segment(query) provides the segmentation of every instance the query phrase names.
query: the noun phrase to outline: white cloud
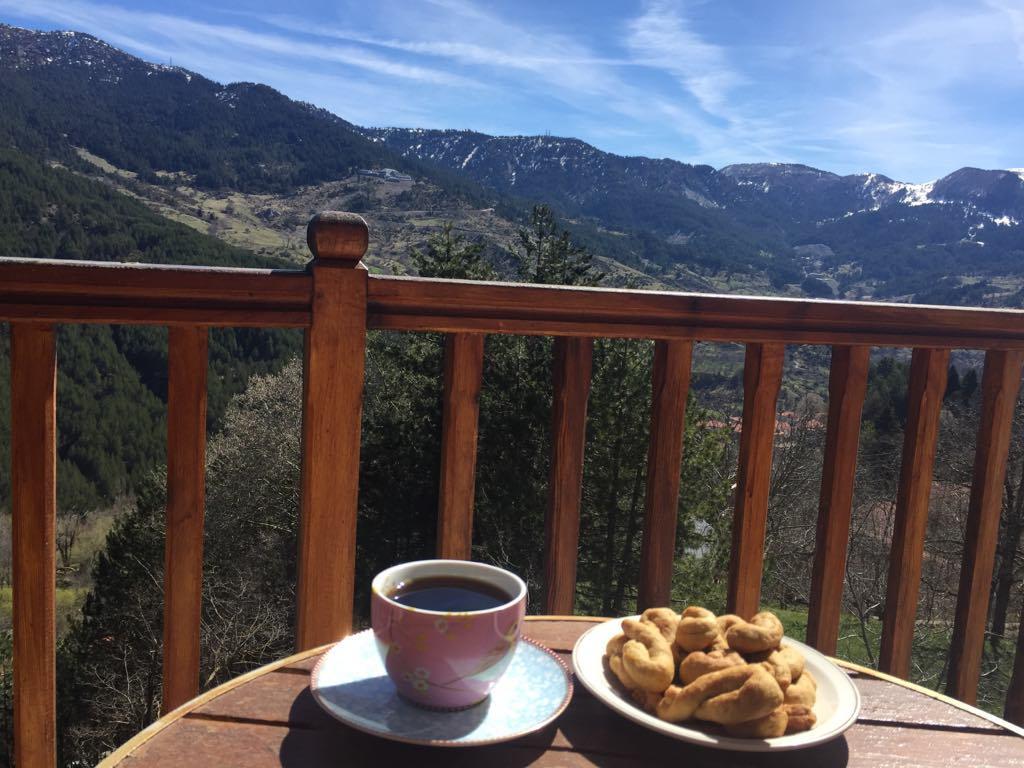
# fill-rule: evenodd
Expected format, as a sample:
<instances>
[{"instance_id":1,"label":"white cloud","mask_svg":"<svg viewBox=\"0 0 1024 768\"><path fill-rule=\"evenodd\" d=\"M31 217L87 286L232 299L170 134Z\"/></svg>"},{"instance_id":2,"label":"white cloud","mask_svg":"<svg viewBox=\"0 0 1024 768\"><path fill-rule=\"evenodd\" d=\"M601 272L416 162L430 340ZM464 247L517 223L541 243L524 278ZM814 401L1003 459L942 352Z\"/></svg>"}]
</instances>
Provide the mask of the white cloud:
<instances>
[{"instance_id":1,"label":"white cloud","mask_svg":"<svg viewBox=\"0 0 1024 768\"><path fill-rule=\"evenodd\" d=\"M728 64L726 53L721 47L707 42L693 30L691 22L683 16L676 5L665 0L652 0L641 15L630 22L627 44L634 54L636 63L664 70L675 77L708 114L729 118L728 99L729 91L743 82L743 78Z\"/></svg>"},{"instance_id":2,"label":"white cloud","mask_svg":"<svg viewBox=\"0 0 1024 768\"><path fill-rule=\"evenodd\" d=\"M379 19L364 26L389 29L389 36L375 35L328 23L312 25L304 19L280 14L256 16L260 21L275 28L301 34L344 40L415 55L444 59L453 67L484 68L493 73L492 86L520 94L533 93L564 103L572 113L582 113L591 125L602 126L612 114L616 122L628 121L632 126L609 132L606 125L593 133L603 135L639 136L653 120L700 153L709 152L718 141L718 129L710 123L708 114L674 95L652 90L633 75L641 68L661 67L664 62L634 55L619 57L597 54L584 40L537 26L519 17L515 21L466 0L427 0L433 8L423 14L416 5L405 6L401 15ZM706 67L692 76L691 85L708 106L715 100L714 90L738 81L735 77L724 78ZM747 141L745 137L732 136L729 144Z\"/></svg>"},{"instance_id":3,"label":"white cloud","mask_svg":"<svg viewBox=\"0 0 1024 768\"><path fill-rule=\"evenodd\" d=\"M372 35L348 28L314 24L302 19L280 14L260 15L253 16L266 24L288 31L347 41L409 53L446 59L465 65L475 65L538 72L543 71L550 67L575 66L627 65L631 62L582 54L581 58L573 59L560 52L564 49L566 40L545 40L534 33L532 44L527 51L518 44L522 42L522 30L517 30L521 35L515 44L503 49L463 39L444 39L414 40ZM485 26L494 29L493 17ZM510 31L507 25L503 25L506 32ZM459 35L456 29L452 34Z\"/></svg>"},{"instance_id":4,"label":"white cloud","mask_svg":"<svg viewBox=\"0 0 1024 768\"><path fill-rule=\"evenodd\" d=\"M0 8L56 23L91 30L100 37L122 45L128 45L149 55L167 50L176 46L222 50L224 46L232 46L237 55L246 50L252 53L304 59L319 63L329 62L386 76L453 86L465 86L473 84L470 79L442 71L392 61L359 47L317 44L281 36L258 33L239 27L207 23L160 13L134 11L115 6L77 2L73 0L38 0L26 9L22 3L0 0ZM162 46L155 43L152 37L165 41Z\"/></svg>"}]
</instances>

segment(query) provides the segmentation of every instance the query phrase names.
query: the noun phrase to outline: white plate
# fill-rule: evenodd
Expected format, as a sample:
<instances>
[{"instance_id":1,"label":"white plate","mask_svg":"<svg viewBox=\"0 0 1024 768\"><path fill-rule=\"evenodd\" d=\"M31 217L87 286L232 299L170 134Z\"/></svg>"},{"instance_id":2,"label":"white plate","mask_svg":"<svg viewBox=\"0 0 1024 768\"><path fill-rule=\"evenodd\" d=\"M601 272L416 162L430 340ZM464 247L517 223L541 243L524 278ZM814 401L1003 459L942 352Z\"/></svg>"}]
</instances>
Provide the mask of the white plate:
<instances>
[{"instance_id":1,"label":"white plate","mask_svg":"<svg viewBox=\"0 0 1024 768\"><path fill-rule=\"evenodd\" d=\"M595 626L580 637L574 648L572 657L575 674L579 682L607 706L630 720L670 737L707 747L748 752L772 752L799 749L827 742L841 734L855 722L861 705L859 692L848 676L826 657L811 647L787 637L783 642L799 649L805 656L805 668L811 672L818 684L816 702L813 710L817 718L817 724L810 731L769 739L748 739L722 736L682 725L668 723L644 711L621 693L613 676L604 661L606 643L621 631L621 618Z\"/></svg>"}]
</instances>

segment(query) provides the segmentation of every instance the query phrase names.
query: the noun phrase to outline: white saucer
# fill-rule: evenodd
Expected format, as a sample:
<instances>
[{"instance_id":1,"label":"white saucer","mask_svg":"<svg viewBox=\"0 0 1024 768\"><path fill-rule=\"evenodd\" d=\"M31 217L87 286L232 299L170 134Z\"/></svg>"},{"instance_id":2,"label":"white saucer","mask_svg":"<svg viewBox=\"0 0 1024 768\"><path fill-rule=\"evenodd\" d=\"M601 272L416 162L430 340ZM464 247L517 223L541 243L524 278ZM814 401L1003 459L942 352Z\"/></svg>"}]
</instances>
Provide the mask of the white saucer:
<instances>
[{"instance_id":1,"label":"white saucer","mask_svg":"<svg viewBox=\"0 0 1024 768\"><path fill-rule=\"evenodd\" d=\"M539 730L549 724L567 707L572 695L571 675L559 657L549 650L525 638L520 638L508 668L487 699L469 709L453 712L439 712L420 708L399 697L392 682L387 676L371 629L344 639L324 654L312 673L311 691L318 704L333 717L354 728L387 739L416 744L438 746L477 746L511 740Z\"/></svg>"}]
</instances>

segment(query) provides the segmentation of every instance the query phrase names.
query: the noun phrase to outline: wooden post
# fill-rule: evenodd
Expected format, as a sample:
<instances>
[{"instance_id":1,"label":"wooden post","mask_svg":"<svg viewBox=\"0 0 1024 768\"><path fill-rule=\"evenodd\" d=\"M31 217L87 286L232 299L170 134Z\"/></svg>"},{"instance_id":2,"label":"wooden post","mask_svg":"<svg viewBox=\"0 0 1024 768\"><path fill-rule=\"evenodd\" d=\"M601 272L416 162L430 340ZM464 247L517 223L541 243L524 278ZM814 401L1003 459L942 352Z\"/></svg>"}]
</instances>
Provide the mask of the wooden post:
<instances>
[{"instance_id":1,"label":"wooden post","mask_svg":"<svg viewBox=\"0 0 1024 768\"><path fill-rule=\"evenodd\" d=\"M949 350L919 349L913 350L907 404L908 411L895 516L879 662L881 670L905 679L909 673L932 477L941 408L946 386Z\"/></svg>"},{"instance_id":2,"label":"wooden post","mask_svg":"<svg viewBox=\"0 0 1024 768\"><path fill-rule=\"evenodd\" d=\"M549 501L546 519L545 610L548 614L572 614L574 606L581 492L586 426L586 416L591 377L593 340L588 338L558 337L554 343L554 391L552 411L552 434L549 482Z\"/></svg>"},{"instance_id":3,"label":"wooden post","mask_svg":"<svg viewBox=\"0 0 1024 768\"><path fill-rule=\"evenodd\" d=\"M200 635L205 494L205 460L208 346L208 332L205 327L184 326L169 328L168 352L167 491L164 589L163 668L162 711L166 714L195 696L199 689Z\"/></svg>"},{"instance_id":4,"label":"wooden post","mask_svg":"<svg viewBox=\"0 0 1024 768\"><path fill-rule=\"evenodd\" d=\"M447 335L445 346L441 462L437 543L438 558L457 559L471 559L471 554L477 444L477 433L484 346L484 335L459 333Z\"/></svg>"},{"instance_id":5,"label":"wooden post","mask_svg":"<svg viewBox=\"0 0 1024 768\"><path fill-rule=\"evenodd\" d=\"M1023 356L1022 352L990 351L986 355L982 387L982 407L979 427L953 636L949 653L950 664L947 679L947 693L972 705L976 702L994 560L1001 513L1006 464L1015 408L1020 387Z\"/></svg>"},{"instance_id":6,"label":"wooden post","mask_svg":"<svg viewBox=\"0 0 1024 768\"><path fill-rule=\"evenodd\" d=\"M670 603L678 511L678 501L687 397L691 372L692 342L688 341L656 341L652 377L652 398L645 507L645 516L637 610L642 611L649 607L666 606Z\"/></svg>"},{"instance_id":7,"label":"wooden post","mask_svg":"<svg viewBox=\"0 0 1024 768\"><path fill-rule=\"evenodd\" d=\"M727 603L728 611L748 619L759 610L768 501L777 400L781 383L785 346L777 343L751 344L746 347L744 371L744 406L740 445Z\"/></svg>"},{"instance_id":8,"label":"wooden post","mask_svg":"<svg viewBox=\"0 0 1024 768\"><path fill-rule=\"evenodd\" d=\"M56 764L56 625L55 618L56 576L55 524L56 516L56 357L54 328L49 325L11 322L11 491L12 527L14 759L18 768L53 768Z\"/></svg>"},{"instance_id":9,"label":"wooden post","mask_svg":"<svg viewBox=\"0 0 1024 768\"><path fill-rule=\"evenodd\" d=\"M308 226L307 240L314 259L309 266L313 277L312 322L305 336L301 500L296 648L301 651L334 641L349 633L352 625L362 400L365 359L367 273L360 263L369 242L366 221L353 213L325 212L313 217Z\"/></svg>"},{"instance_id":10,"label":"wooden post","mask_svg":"<svg viewBox=\"0 0 1024 768\"><path fill-rule=\"evenodd\" d=\"M832 350L829 386L829 410L821 488L807 630L807 642L822 652L832 656L836 653L861 421L863 404L866 390L870 348L866 347L835 346Z\"/></svg>"}]
</instances>

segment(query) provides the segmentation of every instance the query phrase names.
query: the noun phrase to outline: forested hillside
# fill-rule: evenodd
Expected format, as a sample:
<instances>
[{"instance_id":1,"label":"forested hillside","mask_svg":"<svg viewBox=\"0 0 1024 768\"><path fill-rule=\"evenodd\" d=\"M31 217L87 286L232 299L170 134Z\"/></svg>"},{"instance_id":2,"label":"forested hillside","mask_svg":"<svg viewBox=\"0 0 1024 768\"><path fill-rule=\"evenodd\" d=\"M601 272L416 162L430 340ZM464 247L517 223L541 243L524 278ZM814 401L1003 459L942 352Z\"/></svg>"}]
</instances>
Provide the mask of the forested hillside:
<instances>
[{"instance_id":1,"label":"forested hillside","mask_svg":"<svg viewBox=\"0 0 1024 768\"><path fill-rule=\"evenodd\" d=\"M194 174L194 183L202 187L228 186L251 190L280 190L346 175L358 167L383 162L402 168L414 168L417 163L400 159L361 137L343 120L311 106L298 103L267 87L252 83L239 83L224 87L197 74L148 63L117 50L88 35L72 33L24 34L23 30L0 26L0 51L5 75L0 80L0 138L26 151L69 158L68 146L81 146L119 166L151 177L155 170Z\"/></svg>"},{"instance_id":2,"label":"forested hillside","mask_svg":"<svg viewBox=\"0 0 1024 768\"><path fill-rule=\"evenodd\" d=\"M61 327L58 337L59 490L62 506L92 509L133 488L142 474L163 461L166 447L163 429L166 392L166 330L157 328L71 325ZM0 150L0 252L9 257L22 257L158 263L272 267L280 264L228 245L156 215L141 204L100 184L9 150ZM252 329L217 329L210 334L209 423L215 428L231 396L240 391L252 373L275 370L301 347L299 332ZM6 461L9 397L2 397L0 411L0 460ZM0 392L6 392L9 371L6 326L2 329L0 355ZM8 474L0 472L0 510L8 505Z\"/></svg>"}]
</instances>

